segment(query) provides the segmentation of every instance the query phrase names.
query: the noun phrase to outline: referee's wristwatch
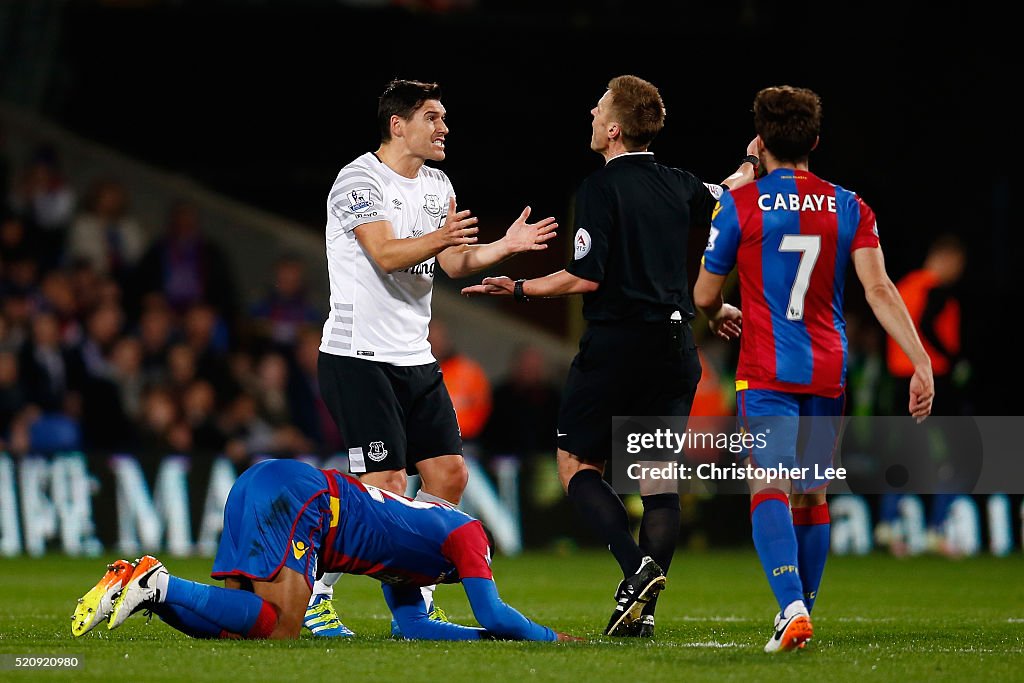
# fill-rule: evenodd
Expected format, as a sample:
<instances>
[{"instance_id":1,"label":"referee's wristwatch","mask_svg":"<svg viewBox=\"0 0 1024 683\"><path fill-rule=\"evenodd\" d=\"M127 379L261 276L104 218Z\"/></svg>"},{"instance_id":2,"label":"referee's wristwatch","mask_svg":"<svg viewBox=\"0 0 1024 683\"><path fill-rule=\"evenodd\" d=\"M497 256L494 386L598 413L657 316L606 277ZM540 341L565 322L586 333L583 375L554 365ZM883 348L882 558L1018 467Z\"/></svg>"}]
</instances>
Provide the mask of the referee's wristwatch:
<instances>
[{"instance_id":1,"label":"referee's wristwatch","mask_svg":"<svg viewBox=\"0 0 1024 683\"><path fill-rule=\"evenodd\" d=\"M761 164L759 157L755 155L746 155L741 159L740 166L744 163L751 163L754 169L754 173L755 177L759 176Z\"/></svg>"},{"instance_id":2,"label":"referee's wristwatch","mask_svg":"<svg viewBox=\"0 0 1024 683\"><path fill-rule=\"evenodd\" d=\"M520 279L515 281L514 285L513 294L515 300L521 302L527 302L531 299L524 293L524 285L525 279Z\"/></svg>"}]
</instances>

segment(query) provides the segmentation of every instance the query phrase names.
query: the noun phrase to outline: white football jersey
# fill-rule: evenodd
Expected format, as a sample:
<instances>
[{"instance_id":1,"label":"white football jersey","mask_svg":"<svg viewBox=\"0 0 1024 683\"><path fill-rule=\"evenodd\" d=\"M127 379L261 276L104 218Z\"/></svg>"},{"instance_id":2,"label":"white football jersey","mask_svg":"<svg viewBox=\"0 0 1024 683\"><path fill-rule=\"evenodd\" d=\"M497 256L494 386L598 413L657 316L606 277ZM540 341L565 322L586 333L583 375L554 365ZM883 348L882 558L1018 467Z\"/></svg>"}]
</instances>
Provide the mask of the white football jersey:
<instances>
[{"instance_id":1,"label":"white football jersey","mask_svg":"<svg viewBox=\"0 0 1024 683\"><path fill-rule=\"evenodd\" d=\"M361 224L384 220L391 222L396 239L412 238L437 230L446 220L449 197L455 195L451 183L442 171L424 165L414 179L401 176L371 153L366 153L343 168L338 175L330 192L327 205L326 250L330 284L331 311L324 325L320 348L322 352L405 366L426 364L435 361L427 341L435 258L394 273L383 272L360 245L353 230Z\"/></svg>"}]
</instances>

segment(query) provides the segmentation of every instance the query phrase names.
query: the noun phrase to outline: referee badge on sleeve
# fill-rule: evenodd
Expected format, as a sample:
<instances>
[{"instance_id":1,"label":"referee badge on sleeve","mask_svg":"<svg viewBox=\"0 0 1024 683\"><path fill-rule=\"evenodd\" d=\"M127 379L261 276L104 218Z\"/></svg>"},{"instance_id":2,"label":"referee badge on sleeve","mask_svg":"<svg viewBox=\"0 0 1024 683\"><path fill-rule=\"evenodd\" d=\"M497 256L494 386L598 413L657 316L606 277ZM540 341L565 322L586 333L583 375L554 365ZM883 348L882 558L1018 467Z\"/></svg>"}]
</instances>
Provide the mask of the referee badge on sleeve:
<instances>
[{"instance_id":1,"label":"referee badge on sleeve","mask_svg":"<svg viewBox=\"0 0 1024 683\"><path fill-rule=\"evenodd\" d=\"M588 254L592 245L592 240L588 231L584 228L579 228L576 233L574 239L574 260L579 260Z\"/></svg>"},{"instance_id":2,"label":"referee badge on sleeve","mask_svg":"<svg viewBox=\"0 0 1024 683\"><path fill-rule=\"evenodd\" d=\"M716 200L720 200L723 195L725 190L721 185L709 183L704 183L704 184L712 196Z\"/></svg>"}]
</instances>

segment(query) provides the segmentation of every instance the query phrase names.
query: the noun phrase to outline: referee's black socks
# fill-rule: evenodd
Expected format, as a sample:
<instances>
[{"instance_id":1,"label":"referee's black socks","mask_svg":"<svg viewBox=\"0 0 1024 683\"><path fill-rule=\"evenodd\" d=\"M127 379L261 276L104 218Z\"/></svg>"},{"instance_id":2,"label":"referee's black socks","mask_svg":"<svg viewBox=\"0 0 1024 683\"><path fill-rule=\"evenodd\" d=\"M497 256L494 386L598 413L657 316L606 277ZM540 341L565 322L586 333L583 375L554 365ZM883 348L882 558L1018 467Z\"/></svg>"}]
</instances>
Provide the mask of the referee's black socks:
<instances>
[{"instance_id":1,"label":"referee's black socks","mask_svg":"<svg viewBox=\"0 0 1024 683\"><path fill-rule=\"evenodd\" d=\"M642 496L644 511L639 533L639 545L643 553L652 557L667 576L678 541L681 515L680 510L680 498L678 493L665 493ZM643 615L654 614L656 607L657 597L646 604L643 611Z\"/></svg>"},{"instance_id":2,"label":"referee's black socks","mask_svg":"<svg viewBox=\"0 0 1024 683\"><path fill-rule=\"evenodd\" d=\"M619 496L597 470L585 469L576 472L570 480L567 489L568 496L581 517L589 524L600 540L606 543L622 569L624 577L630 576L636 572L645 554L633 539L626 510Z\"/></svg>"}]
</instances>

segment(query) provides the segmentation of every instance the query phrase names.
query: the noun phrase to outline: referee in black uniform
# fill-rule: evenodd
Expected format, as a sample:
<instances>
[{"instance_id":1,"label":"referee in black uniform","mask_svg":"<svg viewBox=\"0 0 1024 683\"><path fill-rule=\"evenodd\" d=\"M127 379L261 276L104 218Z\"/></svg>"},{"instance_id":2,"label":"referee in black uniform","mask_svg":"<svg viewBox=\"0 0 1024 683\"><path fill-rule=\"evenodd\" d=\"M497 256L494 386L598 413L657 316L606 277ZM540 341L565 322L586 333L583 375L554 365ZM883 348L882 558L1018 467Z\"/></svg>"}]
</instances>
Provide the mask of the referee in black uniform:
<instances>
[{"instance_id":1,"label":"referee in black uniform","mask_svg":"<svg viewBox=\"0 0 1024 683\"><path fill-rule=\"evenodd\" d=\"M593 111L591 148L603 156L607 164L581 183L576 199L573 259L565 270L535 279L486 278L481 285L464 288L463 294L513 295L519 301L581 293L584 297L583 314L588 323L566 381L558 419L557 452L560 479L572 503L609 547L625 575L616 593L616 607L606 629L606 635L653 637L654 608L677 543L680 518L679 496L676 482L658 482L662 488L641 487L644 511L638 544L634 541L622 499L602 477L612 449L612 417L616 415L688 416L702 371L689 321L694 317L686 265L690 229L708 231L713 208L724 187L704 184L692 173L660 164L647 149L664 124L665 109L657 87L642 79L626 74L612 79ZM727 182L734 187L754 179L758 157L748 155Z\"/></svg>"}]
</instances>

